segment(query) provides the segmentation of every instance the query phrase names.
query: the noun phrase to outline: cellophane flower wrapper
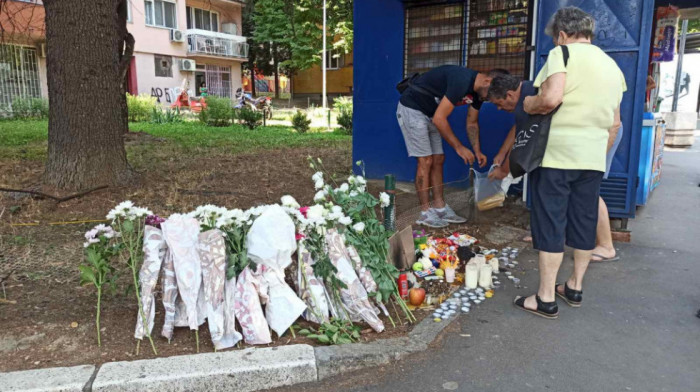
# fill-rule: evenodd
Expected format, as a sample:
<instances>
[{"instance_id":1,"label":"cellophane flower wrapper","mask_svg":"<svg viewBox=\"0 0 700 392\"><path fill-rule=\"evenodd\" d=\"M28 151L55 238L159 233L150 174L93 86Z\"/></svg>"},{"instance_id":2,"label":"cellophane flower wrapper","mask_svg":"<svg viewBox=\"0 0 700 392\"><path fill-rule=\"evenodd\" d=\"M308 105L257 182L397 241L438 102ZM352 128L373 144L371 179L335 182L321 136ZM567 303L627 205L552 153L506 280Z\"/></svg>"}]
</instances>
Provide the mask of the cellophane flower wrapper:
<instances>
[{"instance_id":1,"label":"cellophane flower wrapper","mask_svg":"<svg viewBox=\"0 0 700 392\"><path fill-rule=\"evenodd\" d=\"M235 316L241 326L243 336L247 344L267 344L271 342L271 337L267 322L261 306L259 293L261 284L261 277L253 272L250 267L246 267L239 276L236 283L236 290L234 296L234 306Z\"/></svg>"},{"instance_id":2,"label":"cellophane flower wrapper","mask_svg":"<svg viewBox=\"0 0 700 392\"><path fill-rule=\"evenodd\" d=\"M201 263L198 250L200 225L196 219L182 215L176 214L161 224L165 240L172 255L177 286L179 295L184 303L189 329L196 330L200 324L200 316L198 312L198 302L202 281Z\"/></svg>"},{"instance_id":3,"label":"cellophane flower wrapper","mask_svg":"<svg viewBox=\"0 0 700 392\"><path fill-rule=\"evenodd\" d=\"M264 283L261 287L261 294L266 300L266 306L265 313L268 324L280 337L306 309L305 303L301 300L297 296L284 280L284 271L292 262L292 254L296 251L295 226L293 221L280 206L271 206L262 213L254 222L247 235L247 243L248 255L253 262L259 266L258 271Z\"/></svg>"},{"instance_id":4,"label":"cellophane flower wrapper","mask_svg":"<svg viewBox=\"0 0 700 392\"><path fill-rule=\"evenodd\" d=\"M310 252L303 246L303 239L298 244L298 251L297 255L300 267L298 269L298 285L299 289L298 293L301 299L306 303L307 309L302 316L308 321L320 324L329 321L329 315L330 309L326 291L324 286L320 280L316 277L313 271L313 261Z\"/></svg>"},{"instance_id":5,"label":"cellophane flower wrapper","mask_svg":"<svg viewBox=\"0 0 700 392\"><path fill-rule=\"evenodd\" d=\"M147 317L148 329L145 328L143 317L137 314L137 322L134 337L138 340L151 333L154 324L155 312L155 301L154 290L157 283L167 248L162 231L154 226L146 225L144 229L143 249L144 255L144 260L139 273L139 280L140 284L142 308L145 316Z\"/></svg>"},{"instance_id":6,"label":"cellophane flower wrapper","mask_svg":"<svg viewBox=\"0 0 700 392\"><path fill-rule=\"evenodd\" d=\"M353 322L359 319L366 321L376 332L382 332L384 328L383 322L379 319L377 310L370 303L367 292L360 281L353 267L342 237L335 229L329 229L326 234L326 241L331 262L337 268L337 277L348 287L340 290L341 299Z\"/></svg>"},{"instance_id":7,"label":"cellophane flower wrapper","mask_svg":"<svg viewBox=\"0 0 700 392\"><path fill-rule=\"evenodd\" d=\"M223 341L225 333L225 288L226 280L225 276L226 260L225 245L224 238L221 231L215 229L204 232L199 235L199 254L202 265L203 296L204 310L212 341L216 349L223 349L231 347L236 343L230 344L232 339L225 339L228 341Z\"/></svg>"}]
</instances>

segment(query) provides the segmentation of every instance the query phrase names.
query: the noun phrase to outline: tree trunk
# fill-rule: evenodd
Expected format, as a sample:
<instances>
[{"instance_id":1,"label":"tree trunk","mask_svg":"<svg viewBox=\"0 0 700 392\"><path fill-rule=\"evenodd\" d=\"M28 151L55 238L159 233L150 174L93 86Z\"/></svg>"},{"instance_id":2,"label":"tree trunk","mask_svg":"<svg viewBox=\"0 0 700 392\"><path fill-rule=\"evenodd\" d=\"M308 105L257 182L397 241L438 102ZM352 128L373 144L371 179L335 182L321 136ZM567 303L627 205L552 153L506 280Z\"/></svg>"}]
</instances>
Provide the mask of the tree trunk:
<instances>
[{"instance_id":1,"label":"tree trunk","mask_svg":"<svg viewBox=\"0 0 700 392\"><path fill-rule=\"evenodd\" d=\"M255 67L252 67L251 70L251 96L255 98L256 96L256 88Z\"/></svg>"},{"instance_id":2,"label":"tree trunk","mask_svg":"<svg viewBox=\"0 0 700 392\"><path fill-rule=\"evenodd\" d=\"M66 189L79 189L102 185L124 185L134 178L134 174L127 162L123 136L128 130L125 90L125 78L133 50L133 38L126 30L126 0L44 0L46 13L47 71L49 99L49 120L48 153L44 176L45 183Z\"/></svg>"}]
</instances>

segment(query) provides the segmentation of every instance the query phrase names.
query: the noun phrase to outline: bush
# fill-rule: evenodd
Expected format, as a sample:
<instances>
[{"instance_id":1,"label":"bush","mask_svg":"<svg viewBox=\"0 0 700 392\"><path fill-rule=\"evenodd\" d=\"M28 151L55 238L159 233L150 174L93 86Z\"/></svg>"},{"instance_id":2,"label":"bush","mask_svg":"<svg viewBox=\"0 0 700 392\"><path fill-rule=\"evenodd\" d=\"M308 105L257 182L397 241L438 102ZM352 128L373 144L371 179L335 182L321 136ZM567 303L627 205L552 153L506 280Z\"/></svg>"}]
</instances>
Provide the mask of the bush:
<instances>
[{"instance_id":1,"label":"bush","mask_svg":"<svg viewBox=\"0 0 700 392\"><path fill-rule=\"evenodd\" d=\"M43 98L15 98L12 103L11 117L15 119L29 119L33 118L40 119L47 119L49 114L48 100Z\"/></svg>"},{"instance_id":2,"label":"bush","mask_svg":"<svg viewBox=\"0 0 700 392\"><path fill-rule=\"evenodd\" d=\"M207 125L220 127L229 125L234 116L231 99L211 96L206 98L206 108L201 111L199 115L199 120Z\"/></svg>"},{"instance_id":3,"label":"bush","mask_svg":"<svg viewBox=\"0 0 700 392\"><path fill-rule=\"evenodd\" d=\"M128 117L129 121L133 122L150 121L154 110L158 106L156 97L153 97L145 93L138 95L132 95L127 92L127 97Z\"/></svg>"},{"instance_id":4,"label":"bush","mask_svg":"<svg viewBox=\"0 0 700 392\"><path fill-rule=\"evenodd\" d=\"M346 110L341 110L337 118L337 122L340 127L343 131L343 133L348 135L352 135L352 109L344 109Z\"/></svg>"},{"instance_id":5,"label":"bush","mask_svg":"<svg viewBox=\"0 0 700 392\"><path fill-rule=\"evenodd\" d=\"M183 117L178 107L177 106L174 110L169 108L164 111L159 108L153 108L151 119L150 123L160 124L179 123L183 122Z\"/></svg>"},{"instance_id":6,"label":"bush","mask_svg":"<svg viewBox=\"0 0 700 392\"><path fill-rule=\"evenodd\" d=\"M334 100L334 108L338 110L337 122L344 134L352 135L352 124L353 102L351 97L339 97Z\"/></svg>"},{"instance_id":7,"label":"bush","mask_svg":"<svg viewBox=\"0 0 700 392\"><path fill-rule=\"evenodd\" d=\"M333 104L334 108L341 112L349 110L351 113L353 109L353 104L352 97L348 97L342 96L337 98L333 101Z\"/></svg>"},{"instance_id":8,"label":"bush","mask_svg":"<svg viewBox=\"0 0 700 392\"><path fill-rule=\"evenodd\" d=\"M238 120L252 130L261 125L263 118L263 113L259 111L253 110L247 107L242 107L236 111L235 115Z\"/></svg>"},{"instance_id":9,"label":"bush","mask_svg":"<svg viewBox=\"0 0 700 392\"><path fill-rule=\"evenodd\" d=\"M307 117L306 113L300 110L296 110L298 111L291 117L292 126L298 133L302 134L308 132L310 126L311 120Z\"/></svg>"}]
</instances>

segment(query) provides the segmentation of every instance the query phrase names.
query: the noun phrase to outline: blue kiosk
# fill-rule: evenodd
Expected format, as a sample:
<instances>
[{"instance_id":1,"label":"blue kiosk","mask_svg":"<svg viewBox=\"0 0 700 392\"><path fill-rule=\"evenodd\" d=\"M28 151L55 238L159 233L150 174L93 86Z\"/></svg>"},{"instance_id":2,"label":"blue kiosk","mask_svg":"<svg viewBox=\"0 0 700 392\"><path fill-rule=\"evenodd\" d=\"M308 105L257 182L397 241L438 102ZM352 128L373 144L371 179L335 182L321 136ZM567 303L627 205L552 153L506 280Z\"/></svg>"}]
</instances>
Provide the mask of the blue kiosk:
<instances>
[{"instance_id":1,"label":"blue kiosk","mask_svg":"<svg viewBox=\"0 0 700 392\"><path fill-rule=\"evenodd\" d=\"M421 72L441 64L457 64L476 69L505 68L525 78L532 78L545 62L547 54L553 46L551 38L544 35L544 26L557 9L564 6L577 6L593 15L597 23L594 43L607 52L618 64L624 73L628 89L623 98L621 112L625 131L612 165L610 178L602 184L601 193L609 208L611 217L627 219L635 216L640 145L654 8L654 0L464 0L454 1L375 0L354 2L355 43L354 48L354 116L353 159L365 161L369 178L380 178L391 172L400 181L414 181L415 163L407 154L395 114L399 96L394 85L412 72ZM514 121L511 114L497 110L495 106L487 103L482 106L479 118L482 150L489 158L488 167ZM468 179L468 169L451 148L446 147L445 182L457 182ZM450 118L451 125L464 144L468 145L465 129L467 107L457 107Z\"/></svg>"}]
</instances>

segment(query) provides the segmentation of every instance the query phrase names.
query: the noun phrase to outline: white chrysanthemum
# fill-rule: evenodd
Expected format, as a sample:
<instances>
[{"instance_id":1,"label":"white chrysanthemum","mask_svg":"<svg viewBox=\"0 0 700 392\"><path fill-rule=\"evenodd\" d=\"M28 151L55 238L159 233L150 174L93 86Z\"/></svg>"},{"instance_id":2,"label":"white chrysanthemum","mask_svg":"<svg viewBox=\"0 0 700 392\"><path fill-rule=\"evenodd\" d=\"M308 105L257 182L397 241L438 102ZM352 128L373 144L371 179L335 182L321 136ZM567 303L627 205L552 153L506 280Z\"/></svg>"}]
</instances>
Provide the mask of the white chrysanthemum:
<instances>
[{"instance_id":1,"label":"white chrysanthemum","mask_svg":"<svg viewBox=\"0 0 700 392\"><path fill-rule=\"evenodd\" d=\"M362 185L357 187L357 191L361 193L365 193L366 191L366 185Z\"/></svg>"},{"instance_id":2,"label":"white chrysanthemum","mask_svg":"<svg viewBox=\"0 0 700 392\"><path fill-rule=\"evenodd\" d=\"M325 184L323 180L322 179L314 182L314 185L315 189L319 189L323 188Z\"/></svg>"},{"instance_id":3,"label":"white chrysanthemum","mask_svg":"<svg viewBox=\"0 0 700 392\"><path fill-rule=\"evenodd\" d=\"M307 212L307 219L312 220L319 219L323 219L327 214L327 210L321 205L316 204L310 207Z\"/></svg>"},{"instance_id":4,"label":"white chrysanthemum","mask_svg":"<svg viewBox=\"0 0 700 392\"><path fill-rule=\"evenodd\" d=\"M355 177L355 179L356 183L361 186L362 185L366 185L366 180L363 176L359 175Z\"/></svg>"},{"instance_id":5,"label":"white chrysanthemum","mask_svg":"<svg viewBox=\"0 0 700 392\"><path fill-rule=\"evenodd\" d=\"M290 195L286 195L281 198L281 202L282 206L296 208L300 208L300 204L297 202L295 198Z\"/></svg>"},{"instance_id":6,"label":"white chrysanthemum","mask_svg":"<svg viewBox=\"0 0 700 392\"><path fill-rule=\"evenodd\" d=\"M316 182L319 181L323 181L324 176L322 172L318 171L319 172L314 173L314 175L312 175L312 181Z\"/></svg>"},{"instance_id":7,"label":"white chrysanthemum","mask_svg":"<svg viewBox=\"0 0 700 392\"><path fill-rule=\"evenodd\" d=\"M348 177L347 182L351 185L355 184L355 180L356 180L354 176L352 176L352 175Z\"/></svg>"},{"instance_id":8,"label":"white chrysanthemum","mask_svg":"<svg viewBox=\"0 0 700 392\"><path fill-rule=\"evenodd\" d=\"M390 204L390 198L389 194L385 193L386 192L381 192L379 196L380 206L383 207L388 207Z\"/></svg>"},{"instance_id":9,"label":"white chrysanthemum","mask_svg":"<svg viewBox=\"0 0 700 392\"><path fill-rule=\"evenodd\" d=\"M338 223L343 224L341 225L347 226L352 224L352 220L351 218L347 216L344 216L338 220Z\"/></svg>"},{"instance_id":10,"label":"white chrysanthemum","mask_svg":"<svg viewBox=\"0 0 700 392\"><path fill-rule=\"evenodd\" d=\"M365 226L364 222L358 222L352 226L355 231L359 233L361 233L364 231L365 227Z\"/></svg>"},{"instance_id":11,"label":"white chrysanthemum","mask_svg":"<svg viewBox=\"0 0 700 392\"><path fill-rule=\"evenodd\" d=\"M342 213L342 207L335 205L334 204L331 208L331 211L334 213Z\"/></svg>"},{"instance_id":12,"label":"white chrysanthemum","mask_svg":"<svg viewBox=\"0 0 700 392\"><path fill-rule=\"evenodd\" d=\"M356 191L354 190L350 192L349 195L351 197L356 197L359 193Z\"/></svg>"},{"instance_id":13,"label":"white chrysanthemum","mask_svg":"<svg viewBox=\"0 0 700 392\"><path fill-rule=\"evenodd\" d=\"M342 192L347 193L349 191L349 187L348 183L342 183L338 189L339 190Z\"/></svg>"},{"instance_id":14,"label":"white chrysanthemum","mask_svg":"<svg viewBox=\"0 0 700 392\"><path fill-rule=\"evenodd\" d=\"M314 198L314 202L321 202L325 200L327 195L327 192L324 190L320 190L315 194Z\"/></svg>"}]
</instances>

